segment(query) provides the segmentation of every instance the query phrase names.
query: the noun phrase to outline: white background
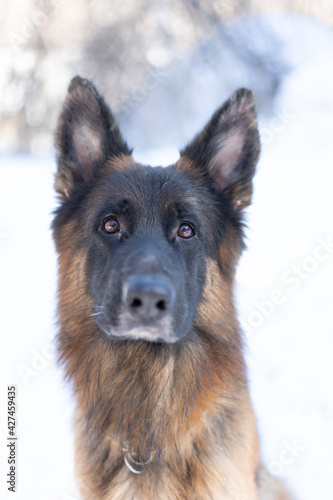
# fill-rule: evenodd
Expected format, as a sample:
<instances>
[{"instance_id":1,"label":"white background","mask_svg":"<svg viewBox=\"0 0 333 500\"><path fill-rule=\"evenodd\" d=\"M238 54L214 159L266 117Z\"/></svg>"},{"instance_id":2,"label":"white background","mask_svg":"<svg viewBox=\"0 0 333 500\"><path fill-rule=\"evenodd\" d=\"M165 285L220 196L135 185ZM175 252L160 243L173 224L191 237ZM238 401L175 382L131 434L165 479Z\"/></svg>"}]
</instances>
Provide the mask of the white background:
<instances>
[{"instance_id":1,"label":"white background","mask_svg":"<svg viewBox=\"0 0 333 500\"><path fill-rule=\"evenodd\" d=\"M248 249L240 264L236 290L240 318L248 334L246 355L249 368L249 379L262 442L263 456L270 469L285 477L299 500L331 500L333 496L332 473L333 451L333 326L332 307L333 249L325 249L320 241L333 240L333 210L332 193L333 171L333 37L324 28L321 35L317 28L313 31L304 31L285 47L295 65L280 90L274 119L261 123L263 150L256 177L253 205L248 212ZM19 500L73 500L77 497L73 467L72 399L52 356L52 341L55 331L56 258L49 230L52 210L56 204L52 189L55 166L52 158L13 156L0 159L0 245L1 343L0 360L1 378L0 401L0 498L7 498L4 478L8 469L6 446L6 385L17 384L18 466L18 493L7 497ZM141 152L137 160L166 165L177 156L174 151ZM274 304L270 296L278 289L283 303ZM296 288L294 265L303 274ZM314 46L312 54L306 53L306 44ZM285 451L294 446L294 455Z\"/></svg>"}]
</instances>

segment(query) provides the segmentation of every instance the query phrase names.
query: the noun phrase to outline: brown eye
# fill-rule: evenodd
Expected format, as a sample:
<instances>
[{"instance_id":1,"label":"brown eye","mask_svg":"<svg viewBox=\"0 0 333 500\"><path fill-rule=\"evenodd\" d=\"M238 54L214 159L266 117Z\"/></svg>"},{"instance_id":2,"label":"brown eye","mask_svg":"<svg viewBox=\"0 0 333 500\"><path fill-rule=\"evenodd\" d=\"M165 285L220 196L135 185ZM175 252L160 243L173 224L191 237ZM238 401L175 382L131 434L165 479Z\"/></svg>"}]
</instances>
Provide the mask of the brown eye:
<instances>
[{"instance_id":1,"label":"brown eye","mask_svg":"<svg viewBox=\"0 0 333 500\"><path fill-rule=\"evenodd\" d=\"M102 225L102 229L108 234L112 234L117 233L120 229L120 225L119 221L115 218L112 217L105 220Z\"/></svg>"},{"instance_id":2,"label":"brown eye","mask_svg":"<svg viewBox=\"0 0 333 500\"><path fill-rule=\"evenodd\" d=\"M179 226L177 233L181 238L188 239L194 236L195 232L192 226L186 223L184 223Z\"/></svg>"}]
</instances>

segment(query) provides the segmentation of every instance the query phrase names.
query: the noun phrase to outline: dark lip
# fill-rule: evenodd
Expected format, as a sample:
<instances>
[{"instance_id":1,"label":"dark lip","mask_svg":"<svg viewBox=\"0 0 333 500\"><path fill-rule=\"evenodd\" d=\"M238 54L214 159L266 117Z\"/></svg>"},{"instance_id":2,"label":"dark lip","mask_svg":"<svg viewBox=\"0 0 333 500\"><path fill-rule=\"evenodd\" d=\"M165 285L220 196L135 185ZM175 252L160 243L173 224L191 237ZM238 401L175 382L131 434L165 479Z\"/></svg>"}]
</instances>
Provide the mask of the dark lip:
<instances>
[{"instance_id":1,"label":"dark lip","mask_svg":"<svg viewBox=\"0 0 333 500\"><path fill-rule=\"evenodd\" d=\"M154 322L147 320L141 320L133 318L127 313L124 313L118 316L118 320L114 323L107 318L100 318L97 316L96 320L97 325L102 328L106 328L113 329L111 328L121 329L125 331L130 331L134 329L142 328L153 329L159 329L163 330L165 327L164 323L166 318L157 318Z\"/></svg>"}]
</instances>

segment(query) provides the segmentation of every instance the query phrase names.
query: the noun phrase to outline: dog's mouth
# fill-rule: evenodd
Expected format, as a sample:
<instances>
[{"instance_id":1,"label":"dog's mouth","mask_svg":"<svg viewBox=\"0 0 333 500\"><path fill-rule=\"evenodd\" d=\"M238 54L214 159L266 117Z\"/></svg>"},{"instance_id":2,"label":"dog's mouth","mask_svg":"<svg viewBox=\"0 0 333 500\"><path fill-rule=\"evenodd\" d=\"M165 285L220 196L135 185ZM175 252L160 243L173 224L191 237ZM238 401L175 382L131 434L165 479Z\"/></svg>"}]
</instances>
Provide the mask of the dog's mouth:
<instances>
[{"instance_id":1,"label":"dog's mouth","mask_svg":"<svg viewBox=\"0 0 333 500\"><path fill-rule=\"evenodd\" d=\"M132 275L121 283L121 293L107 294L104 299L101 314L96 315L97 324L107 336L115 340L142 340L153 342L176 343L182 335L182 327L187 316L187 306L184 302L176 299L178 294L171 279L164 274L158 273L145 273L147 274Z\"/></svg>"},{"instance_id":2,"label":"dog's mouth","mask_svg":"<svg viewBox=\"0 0 333 500\"><path fill-rule=\"evenodd\" d=\"M99 326L108 337L115 340L143 340L158 343L176 343L179 339L174 332L171 326L171 318L166 318L166 320L158 326L138 325L129 327L121 322L119 326L103 325L99 322Z\"/></svg>"},{"instance_id":3,"label":"dog's mouth","mask_svg":"<svg viewBox=\"0 0 333 500\"><path fill-rule=\"evenodd\" d=\"M125 332L115 331L113 329L111 335L118 339L139 340L145 340L150 342L161 343L176 343L179 339L175 335L169 332L164 332L159 329L154 328L150 327L139 327L131 329Z\"/></svg>"}]
</instances>

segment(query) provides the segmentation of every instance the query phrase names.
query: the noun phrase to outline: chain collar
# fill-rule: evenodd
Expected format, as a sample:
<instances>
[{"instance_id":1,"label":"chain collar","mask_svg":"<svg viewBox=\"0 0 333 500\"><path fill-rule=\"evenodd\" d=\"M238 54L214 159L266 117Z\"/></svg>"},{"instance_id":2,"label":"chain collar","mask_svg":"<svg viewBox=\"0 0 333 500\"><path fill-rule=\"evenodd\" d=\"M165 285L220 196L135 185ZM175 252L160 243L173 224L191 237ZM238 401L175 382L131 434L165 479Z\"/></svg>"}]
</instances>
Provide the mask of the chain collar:
<instances>
[{"instance_id":1,"label":"chain collar","mask_svg":"<svg viewBox=\"0 0 333 500\"><path fill-rule=\"evenodd\" d=\"M148 460L144 461L140 455L136 453L132 453L126 448L121 449L124 453L124 462L127 467L132 473L137 474L142 474L145 470L146 466L150 463L151 463L154 457L154 452L152 452Z\"/></svg>"}]
</instances>

